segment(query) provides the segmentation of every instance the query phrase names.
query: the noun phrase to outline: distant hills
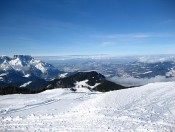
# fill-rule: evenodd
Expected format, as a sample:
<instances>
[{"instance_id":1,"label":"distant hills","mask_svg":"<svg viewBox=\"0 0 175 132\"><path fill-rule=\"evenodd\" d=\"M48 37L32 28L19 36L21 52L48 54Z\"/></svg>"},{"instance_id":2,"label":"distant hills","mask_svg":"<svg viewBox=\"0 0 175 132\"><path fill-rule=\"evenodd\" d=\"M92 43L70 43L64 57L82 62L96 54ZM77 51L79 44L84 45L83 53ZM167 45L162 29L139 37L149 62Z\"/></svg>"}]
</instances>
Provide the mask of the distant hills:
<instances>
[{"instance_id":1,"label":"distant hills","mask_svg":"<svg viewBox=\"0 0 175 132\"><path fill-rule=\"evenodd\" d=\"M75 92L77 88L88 88L90 90L105 92L107 91L123 89L126 88L126 87L116 84L110 81L106 80L105 76L104 76L101 74L94 71L89 71L91 72L79 72L64 78L59 79L55 79L53 82L52 80L48 86L49 89L56 88L74 88L71 90L75 90Z\"/></svg>"}]
</instances>

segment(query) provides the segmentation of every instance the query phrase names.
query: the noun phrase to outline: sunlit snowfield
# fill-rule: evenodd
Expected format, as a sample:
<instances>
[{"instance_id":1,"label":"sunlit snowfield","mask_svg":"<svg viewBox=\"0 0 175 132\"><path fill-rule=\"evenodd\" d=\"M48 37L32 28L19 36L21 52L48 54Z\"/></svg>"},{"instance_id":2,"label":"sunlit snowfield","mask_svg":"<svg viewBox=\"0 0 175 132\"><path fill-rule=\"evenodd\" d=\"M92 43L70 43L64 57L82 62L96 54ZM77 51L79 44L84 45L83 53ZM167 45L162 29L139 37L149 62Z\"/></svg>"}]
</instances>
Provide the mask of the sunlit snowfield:
<instances>
[{"instance_id":1,"label":"sunlit snowfield","mask_svg":"<svg viewBox=\"0 0 175 132\"><path fill-rule=\"evenodd\" d=\"M145 86L123 90L107 92L108 93L91 92L84 88L79 88L78 92L73 92L68 89L60 89L48 90L42 93L30 95L23 95L21 94L0 96L0 131L4 132L11 131L140 131L147 131L166 132L175 131L175 82L168 82L164 83L159 83L149 84Z\"/></svg>"}]
</instances>

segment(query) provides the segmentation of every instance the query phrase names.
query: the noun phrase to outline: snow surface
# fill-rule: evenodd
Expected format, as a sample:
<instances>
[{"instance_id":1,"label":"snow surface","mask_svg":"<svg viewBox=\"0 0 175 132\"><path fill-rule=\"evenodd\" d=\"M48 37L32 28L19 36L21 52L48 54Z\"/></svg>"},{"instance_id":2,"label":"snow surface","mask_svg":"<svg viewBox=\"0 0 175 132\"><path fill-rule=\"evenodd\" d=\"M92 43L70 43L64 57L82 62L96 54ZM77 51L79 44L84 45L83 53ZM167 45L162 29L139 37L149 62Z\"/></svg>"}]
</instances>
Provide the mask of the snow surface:
<instances>
[{"instance_id":1,"label":"snow surface","mask_svg":"<svg viewBox=\"0 0 175 132\"><path fill-rule=\"evenodd\" d=\"M27 74L23 77L30 77L32 75L29 74Z\"/></svg>"},{"instance_id":2,"label":"snow surface","mask_svg":"<svg viewBox=\"0 0 175 132\"><path fill-rule=\"evenodd\" d=\"M165 83L154 83L146 85L141 87L133 88L122 90L103 93L97 92L91 92L84 90L84 92L73 92L68 89L60 89L48 90L38 94L31 94L25 95L19 94L0 96L0 132L13 131L73 131L87 131L94 132L98 131L105 132L103 131L134 132L143 132L147 131L156 132L171 132L175 131L175 82L167 82Z\"/></svg>"},{"instance_id":3,"label":"snow surface","mask_svg":"<svg viewBox=\"0 0 175 132\"><path fill-rule=\"evenodd\" d=\"M40 70L42 71L42 73L48 72L46 71L48 70L44 67L44 63L43 65L40 61L38 61L38 65L37 63L35 67Z\"/></svg>"},{"instance_id":4,"label":"snow surface","mask_svg":"<svg viewBox=\"0 0 175 132\"><path fill-rule=\"evenodd\" d=\"M7 74L8 73L4 73L0 74L0 76L6 76Z\"/></svg>"},{"instance_id":5,"label":"snow surface","mask_svg":"<svg viewBox=\"0 0 175 132\"><path fill-rule=\"evenodd\" d=\"M153 73L151 72L153 71L149 71L142 73L143 74Z\"/></svg>"},{"instance_id":6,"label":"snow surface","mask_svg":"<svg viewBox=\"0 0 175 132\"><path fill-rule=\"evenodd\" d=\"M31 83L32 83L32 81L28 81L30 82L25 83L19 87L25 87Z\"/></svg>"},{"instance_id":7,"label":"snow surface","mask_svg":"<svg viewBox=\"0 0 175 132\"><path fill-rule=\"evenodd\" d=\"M81 87L85 88L83 87L87 88L91 88L92 89L99 85L101 83L97 83L93 86L88 85L88 83L86 83L90 80L85 79L87 80L79 81L78 83L78 80L75 84L75 88L81 88Z\"/></svg>"},{"instance_id":8,"label":"snow surface","mask_svg":"<svg viewBox=\"0 0 175 132\"><path fill-rule=\"evenodd\" d=\"M62 73L64 74L60 74L59 77L61 78L65 78L66 77L68 73Z\"/></svg>"},{"instance_id":9,"label":"snow surface","mask_svg":"<svg viewBox=\"0 0 175 132\"><path fill-rule=\"evenodd\" d=\"M171 77L169 76L174 77L175 77L175 69L173 68L171 68L169 72L166 73L166 76Z\"/></svg>"}]
</instances>

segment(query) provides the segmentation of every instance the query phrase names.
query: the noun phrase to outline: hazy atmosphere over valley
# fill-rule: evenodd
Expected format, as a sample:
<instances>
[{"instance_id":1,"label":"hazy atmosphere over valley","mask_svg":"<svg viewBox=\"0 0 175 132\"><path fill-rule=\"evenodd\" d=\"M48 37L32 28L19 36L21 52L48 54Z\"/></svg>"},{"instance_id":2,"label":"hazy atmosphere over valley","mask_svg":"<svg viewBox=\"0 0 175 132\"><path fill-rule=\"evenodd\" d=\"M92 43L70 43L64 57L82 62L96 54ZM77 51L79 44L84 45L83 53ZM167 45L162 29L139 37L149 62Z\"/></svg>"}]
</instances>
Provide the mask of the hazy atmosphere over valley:
<instances>
[{"instance_id":1,"label":"hazy atmosphere over valley","mask_svg":"<svg viewBox=\"0 0 175 132\"><path fill-rule=\"evenodd\" d=\"M54 132L61 131L90 132L94 131L126 132L175 132L175 0L0 0L0 131L5 132L17 131L18 132Z\"/></svg>"}]
</instances>

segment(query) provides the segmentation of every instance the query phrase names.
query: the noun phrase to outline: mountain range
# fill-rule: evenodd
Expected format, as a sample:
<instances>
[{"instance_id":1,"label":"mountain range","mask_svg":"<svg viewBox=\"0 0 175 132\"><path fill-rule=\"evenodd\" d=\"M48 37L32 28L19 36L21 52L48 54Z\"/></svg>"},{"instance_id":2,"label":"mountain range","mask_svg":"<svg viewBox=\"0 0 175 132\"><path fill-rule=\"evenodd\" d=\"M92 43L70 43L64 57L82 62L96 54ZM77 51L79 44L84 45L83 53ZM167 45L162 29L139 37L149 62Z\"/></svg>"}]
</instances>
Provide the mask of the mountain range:
<instances>
[{"instance_id":1,"label":"mountain range","mask_svg":"<svg viewBox=\"0 0 175 132\"><path fill-rule=\"evenodd\" d=\"M26 55L14 55L13 57L5 56L1 56L0 59L0 86L2 87L7 86L11 86L11 85L20 87L21 85L30 81L41 80L50 80L54 78L58 78L61 73L65 73L56 68L52 65L39 60L33 58L33 57Z\"/></svg>"},{"instance_id":2,"label":"mountain range","mask_svg":"<svg viewBox=\"0 0 175 132\"><path fill-rule=\"evenodd\" d=\"M175 78L175 61L174 57L151 57L127 58L113 59L115 58L107 59L94 59L96 60L88 59L84 59L60 61L55 61L55 63L50 64L34 58L30 56L26 55L14 55L13 57L5 56L0 56L0 87L4 89L5 88L20 89L17 91L25 91L26 88L29 93L38 92L46 89L61 88L72 88L72 90L76 90L77 87L81 87L81 85L90 89L90 90L105 91L113 90L118 89L122 89L128 87L138 86L147 84L153 82L160 82L173 81ZM120 84L120 87L115 85ZM95 78L89 78L91 77L97 77Z\"/></svg>"},{"instance_id":3,"label":"mountain range","mask_svg":"<svg viewBox=\"0 0 175 132\"><path fill-rule=\"evenodd\" d=\"M22 55L14 55L13 57L3 56L0 57L0 94L26 93L37 93L43 91L47 89L62 88L71 88L71 90L76 91L77 88L82 87L88 88L90 90L100 91L104 92L112 90L116 90L126 88L120 85L119 85L107 80L103 75L94 71L84 72L77 72L68 74L61 71L54 67L53 65L37 60L30 56Z\"/></svg>"}]
</instances>

